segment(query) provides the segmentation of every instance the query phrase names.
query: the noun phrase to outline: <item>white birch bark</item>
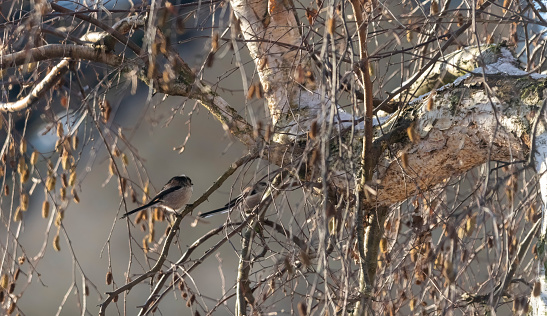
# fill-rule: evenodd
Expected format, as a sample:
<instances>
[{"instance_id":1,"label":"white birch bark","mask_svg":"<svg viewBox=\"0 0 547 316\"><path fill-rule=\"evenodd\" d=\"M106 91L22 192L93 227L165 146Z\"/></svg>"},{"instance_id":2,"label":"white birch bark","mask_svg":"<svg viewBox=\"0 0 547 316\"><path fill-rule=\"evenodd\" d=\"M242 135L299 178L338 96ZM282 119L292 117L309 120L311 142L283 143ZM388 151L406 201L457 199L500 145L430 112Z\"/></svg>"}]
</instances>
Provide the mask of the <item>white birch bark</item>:
<instances>
[{"instance_id":1,"label":"white birch bark","mask_svg":"<svg viewBox=\"0 0 547 316\"><path fill-rule=\"evenodd\" d=\"M536 146L536 151L534 155L535 161L535 167L540 177L540 192L543 203L543 215L540 236L540 240L545 240L547 225L547 217L545 214L547 199L547 132L536 136L535 144ZM547 315L547 281L544 257L539 255L538 270L538 280L541 285L541 294L536 297L532 294L530 301L532 308L532 315ZM545 249L544 242L538 242L537 246L538 248L538 253L544 253Z\"/></svg>"}]
</instances>

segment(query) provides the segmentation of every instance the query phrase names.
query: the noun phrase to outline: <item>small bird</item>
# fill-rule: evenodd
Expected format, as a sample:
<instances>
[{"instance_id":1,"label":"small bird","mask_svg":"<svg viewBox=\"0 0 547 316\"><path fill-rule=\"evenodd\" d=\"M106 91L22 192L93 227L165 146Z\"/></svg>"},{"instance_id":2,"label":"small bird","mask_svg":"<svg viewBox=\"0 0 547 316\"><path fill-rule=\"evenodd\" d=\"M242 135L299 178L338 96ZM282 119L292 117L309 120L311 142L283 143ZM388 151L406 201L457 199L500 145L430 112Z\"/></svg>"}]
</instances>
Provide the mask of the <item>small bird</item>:
<instances>
[{"instance_id":1,"label":"small bird","mask_svg":"<svg viewBox=\"0 0 547 316\"><path fill-rule=\"evenodd\" d=\"M134 213L147 208L155 206L156 207L161 207L169 212L177 214L180 209L189 202L193 191L193 184L190 178L184 175L182 175L173 177L166 183L158 194L148 203L131 211L126 213L121 217L122 219Z\"/></svg>"},{"instance_id":2,"label":"small bird","mask_svg":"<svg viewBox=\"0 0 547 316\"><path fill-rule=\"evenodd\" d=\"M268 186L267 182L259 182L252 186L246 187L241 193L241 194L226 204L224 207L198 215L202 218L206 218L218 213L225 213L229 211L234 208L240 208L243 212L247 213L255 208L261 202L263 194Z\"/></svg>"}]
</instances>

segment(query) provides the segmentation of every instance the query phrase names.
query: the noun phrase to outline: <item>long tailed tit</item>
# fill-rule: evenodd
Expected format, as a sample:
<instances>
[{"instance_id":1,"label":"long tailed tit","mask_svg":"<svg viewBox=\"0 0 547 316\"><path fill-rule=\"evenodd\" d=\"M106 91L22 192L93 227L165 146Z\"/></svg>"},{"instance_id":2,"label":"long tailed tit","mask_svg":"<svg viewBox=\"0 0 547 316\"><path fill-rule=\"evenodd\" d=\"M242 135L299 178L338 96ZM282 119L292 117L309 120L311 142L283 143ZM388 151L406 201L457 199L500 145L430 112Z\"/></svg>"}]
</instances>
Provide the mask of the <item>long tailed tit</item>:
<instances>
[{"instance_id":1,"label":"long tailed tit","mask_svg":"<svg viewBox=\"0 0 547 316\"><path fill-rule=\"evenodd\" d=\"M188 203L191 197L193 189L193 184L190 178L184 175L180 175L172 178L166 183L158 194L148 203L131 211L126 213L121 217L122 219L134 213L150 207L161 207L168 211L176 214L182 207Z\"/></svg>"},{"instance_id":2,"label":"long tailed tit","mask_svg":"<svg viewBox=\"0 0 547 316\"><path fill-rule=\"evenodd\" d=\"M260 204L263 194L268 186L267 182L259 182L252 186L246 187L239 196L227 203L224 207L198 215L202 218L206 218L218 213L225 213L229 211L234 208L239 208L246 213L253 210L256 206Z\"/></svg>"}]
</instances>

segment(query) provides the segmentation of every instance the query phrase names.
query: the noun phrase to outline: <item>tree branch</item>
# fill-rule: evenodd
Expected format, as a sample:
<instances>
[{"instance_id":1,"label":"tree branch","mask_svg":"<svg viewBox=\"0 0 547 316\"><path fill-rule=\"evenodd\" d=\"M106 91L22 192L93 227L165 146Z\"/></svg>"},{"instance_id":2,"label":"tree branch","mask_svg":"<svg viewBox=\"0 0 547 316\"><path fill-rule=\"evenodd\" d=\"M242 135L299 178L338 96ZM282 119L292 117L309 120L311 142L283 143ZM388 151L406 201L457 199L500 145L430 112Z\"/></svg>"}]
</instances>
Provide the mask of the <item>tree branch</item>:
<instances>
[{"instance_id":1,"label":"tree branch","mask_svg":"<svg viewBox=\"0 0 547 316\"><path fill-rule=\"evenodd\" d=\"M77 60L85 60L97 62L116 67L120 66L125 59L114 54L103 52L99 49L87 46L67 44L48 44L46 45L5 55L0 60L0 68L4 69L26 64L30 62L34 62L59 58L69 58Z\"/></svg>"},{"instance_id":2,"label":"tree branch","mask_svg":"<svg viewBox=\"0 0 547 316\"><path fill-rule=\"evenodd\" d=\"M122 34L128 32L135 25L124 19L115 25L111 27L96 19L85 14L76 12L66 8L53 2L50 2L51 7L56 11L66 14L70 14L75 16L84 21L86 21L101 28L109 34L114 38L124 45L126 45L138 56L142 55L141 48L134 43L129 39ZM137 21L137 19L141 20L139 16L128 17ZM139 25L144 26L144 20L139 22Z\"/></svg>"},{"instance_id":3,"label":"tree branch","mask_svg":"<svg viewBox=\"0 0 547 316\"><path fill-rule=\"evenodd\" d=\"M68 70L68 66L69 62L67 59L64 59L50 71L42 81L34 86L31 92L25 97L14 102L0 102L0 112L16 112L25 109L29 107L47 93Z\"/></svg>"}]
</instances>

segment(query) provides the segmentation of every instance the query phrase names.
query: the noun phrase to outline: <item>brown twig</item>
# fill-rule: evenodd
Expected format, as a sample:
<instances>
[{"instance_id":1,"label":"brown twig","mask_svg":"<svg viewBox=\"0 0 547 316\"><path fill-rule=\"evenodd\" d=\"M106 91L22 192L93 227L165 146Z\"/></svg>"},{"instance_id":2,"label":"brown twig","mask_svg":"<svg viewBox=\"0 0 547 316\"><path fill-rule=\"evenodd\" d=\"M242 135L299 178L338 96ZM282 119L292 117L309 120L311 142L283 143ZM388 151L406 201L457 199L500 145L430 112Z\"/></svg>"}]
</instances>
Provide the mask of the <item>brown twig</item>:
<instances>
[{"instance_id":1,"label":"brown twig","mask_svg":"<svg viewBox=\"0 0 547 316\"><path fill-rule=\"evenodd\" d=\"M367 258L365 255L365 248L367 245L364 240L364 230L363 226L364 210L365 206L364 202L365 194L364 190L366 183L372 179L373 164L372 147L373 130L372 126L373 116L373 90L370 76L368 55L367 48L367 41L368 15L365 19L360 0L350 0L357 24L358 30L360 60L359 65L361 77L364 87L364 105L365 109L363 147L361 155L361 177L360 182L357 188L359 201L357 210L356 223L360 262L359 277L359 291L361 295L361 301L359 305L357 314L365 310L369 303L367 294L372 286L372 276L368 275ZM372 0L365 2L372 9Z\"/></svg>"}]
</instances>

